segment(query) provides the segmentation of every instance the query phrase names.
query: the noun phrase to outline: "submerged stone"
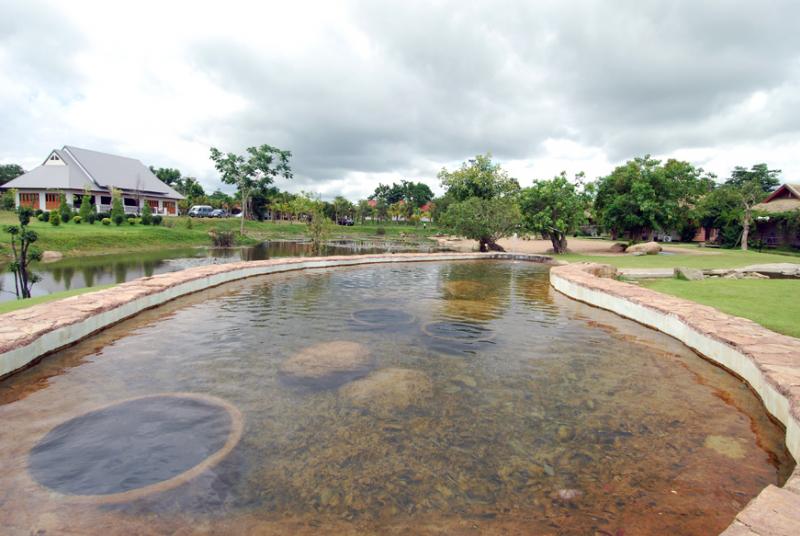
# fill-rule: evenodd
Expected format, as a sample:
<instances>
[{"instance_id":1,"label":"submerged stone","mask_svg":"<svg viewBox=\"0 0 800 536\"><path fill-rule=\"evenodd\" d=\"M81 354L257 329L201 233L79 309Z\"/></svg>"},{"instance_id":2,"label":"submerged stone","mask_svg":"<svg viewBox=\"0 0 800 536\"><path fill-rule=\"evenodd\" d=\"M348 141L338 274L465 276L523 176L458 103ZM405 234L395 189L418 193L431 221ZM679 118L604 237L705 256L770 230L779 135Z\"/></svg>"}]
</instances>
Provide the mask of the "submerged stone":
<instances>
[{"instance_id":1,"label":"submerged stone","mask_svg":"<svg viewBox=\"0 0 800 536\"><path fill-rule=\"evenodd\" d=\"M745 455L744 449L740 441L736 437L717 435L710 435L705 438L704 446L722 455L732 459L742 459Z\"/></svg>"},{"instance_id":2,"label":"submerged stone","mask_svg":"<svg viewBox=\"0 0 800 536\"><path fill-rule=\"evenodd\" d=\"M433 388L431 380L425 373L417 370L397 368L388 368L374 372L368 376L350 383L341 388L341 394L350 401L353 405L381 413L404 410L412 406L418 406L432 397Z\"/></svg>"},{"instance_id":3,"label":"submerged stone","mask_svg":"<svg viewBox=\"0 0 800 536\"><path fill-rule=\"evenodd\" d=\"M332 341L313 345L305 348L292 356L280 366L280 373L287 379L303 383L343 382L364 375L372 365L372 361L369 349L365 345L352 341Z\"/></svg>"}]
</instances>

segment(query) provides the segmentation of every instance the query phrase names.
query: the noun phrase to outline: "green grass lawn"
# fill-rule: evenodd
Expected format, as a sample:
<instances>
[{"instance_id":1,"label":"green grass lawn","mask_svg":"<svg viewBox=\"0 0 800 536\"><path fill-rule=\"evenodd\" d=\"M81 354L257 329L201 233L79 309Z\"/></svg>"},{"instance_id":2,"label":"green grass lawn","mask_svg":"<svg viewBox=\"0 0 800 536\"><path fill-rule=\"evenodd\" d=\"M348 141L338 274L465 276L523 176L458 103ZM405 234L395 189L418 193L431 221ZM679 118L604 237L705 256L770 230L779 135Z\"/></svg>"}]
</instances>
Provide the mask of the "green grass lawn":
<instances>
[{"instance_id":1,"label":"green grass lawn","mask_svg":"<svg viewBox=\"0 0 800 536\"><path fill-rule=\"evenodd\" d=\"M685 267L705 269L741 267L754 264L795 262L800 264L800 256L788 254L777 254L773 253L724 249L701 249L691 245L679 246L696 251L701 250L702 254L684 254L633 256L628 255L612 256L605 256L570 254L566 254L557 258L572 262L582 261L608 264L621 268L662 268Z\"/></svg>"},{"instance_id":2,"label":"green grass lawn","mask_svg":"<svg viewBox=\"0 0 800 536\"><path fill-rule=\"evenodd\" d=\"M47 295L34 297L26 300L16 300L0 302L0 314L9 312L29 307L35 305L49 302L69 297L108 288L115 285L103 285L99 286L69 290L55 293Z\"/></svg>"},{"instance_id":3,"label":"green grass lawn","mask_svg":"<svg viewBox=\"0 0 800 536\"><path fill-rule=\"evenodd\" d=\"M133 251L178 248L182 247L212 245L208 233L212 228L221 231L239 231L240 221L234 218L222 219L191 219L191 229L188 217L164 218L167 225L158 227L137 225L105 226L98 222L93 225L68 223L55 227L46 222L32 221L30 228L40 234L36 246L41 250L59 251L68 256L95 255ZM330 239L365 238L378 238L401 239L407 241L424 241L428 236L436 233L436 229L393 224L384 225L385 234L378 236L378 225L371 224L346 227L335 226ZM239 244L252 244L271 239L306 239L306 225L297 223L245 221L245 238L240 239ZM0 227L18 223L14 212L0 211ZM9 257L9 236L0 232L0 257Z\"/></svg>"},{"instance_id":4,"label":"green grass lawn","mask_svg":"<svg viewBox=\"0 0 800 536\"><path fill-rule=\"evenodd\" d=\"M776 332L800 338L800 280L781 279L763 280L744 280L710 279L690 282L673 279L641 281L642 285L654 290L714 307L729 314L750 319Z\"/></svg>"}]
</instances>

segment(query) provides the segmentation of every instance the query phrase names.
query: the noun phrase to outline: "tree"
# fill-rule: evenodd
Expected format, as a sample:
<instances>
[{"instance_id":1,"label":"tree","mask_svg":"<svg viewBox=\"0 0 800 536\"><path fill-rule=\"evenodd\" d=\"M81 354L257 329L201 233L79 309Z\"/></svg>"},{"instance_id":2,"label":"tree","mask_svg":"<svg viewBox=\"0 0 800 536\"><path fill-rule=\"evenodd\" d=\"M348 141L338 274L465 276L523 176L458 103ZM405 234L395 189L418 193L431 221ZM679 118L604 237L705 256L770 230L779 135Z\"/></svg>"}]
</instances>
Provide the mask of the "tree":
<instances>
[{"instance_id":1,"label":"tree","mask_svg":"<svg viewBox=\"0 0 800 536\"><path fill-rule=\"evenodd\" d=\"M763 184L758 178L753 178L748 181L740 184L737 188L738 194L742 209L742 227L741 248L744 252L748 250L748 243L750 226L752 222L753 212L754 206L759 203L764 199L765 195L763 188Z\"/></svg>"},{"instance_id":2,"label":"tree","mask_svg":"<svg viewBox=\"0 0 800 536\"><path fill-rule=\"evenodd\" d=\"M125 219L125 215L121 192L116 189L112 189L112 206L110 215L113 222L118 226L122 224Z\"/></svg>"},{"instance_id":3,"label":"tree","mask_svg":"<svg viewBox=\"0 0 800 536\"><path fill-rule=\"evenodd\" d=\"M146 201L142 209L141 217L141 221L142 225L151 225L153 221L152 210L149 203Z\"/></svg>"},{"instance_id":4,"label":"tree","mask_svg":"<svg viewBox=\"0 0 800 536\"><path fill-rule=\"evenodd\" d=\"M495 250L504 250L496 243L500 238L511 235L519 226L521 218L516 198L520 189L518 181L510 177L499 165L492 162L490 154L477 156L462 165L457 171L449 172L443 168L438 175L442 185L447 189L445 197L449 199L446 211L440 218L443 225L451 230L468 238L478 240L480 251Z\"/></svg>"},{"instance_id":5,"label":"tree","mask_svg":"<svg viewBox=\"0 0 800 536\"><path fill-rule=\"evenodd\" d=\"M550 239L553 246L554 253L561 254L567 252L567 235L575 232L586 219L585 212L588 205L587 197L581 192L583 173L576 175L576 185L568 180L565 172L550 180L536 180L531 187L523 189L520 196L520 206L525 227L531 231L540 233Z\"/></svg>"},{"instance_id":6,"label":"tree","mask_svg":"<svg viewBox=\"0 0 800 536\"><path fill-rule=\"evenodd\" d=\"M385 222L389 217L389 207L387 203L384 199L378 198L376 201L375 211L376 217L379 222Z\"/></svg>"},{"instance_id":7,"label":"tree","mask_svg":"<svg viewBox=\"0 0 800 536\"><path fill-rule=\"evenodd\" d=\"M351 215L354 207L352 203L348 200L342 196L336 196L333 202L335 214L335 222L338 223L343 219Z\"/></svg>"},{"instance_id":8,"label":"tree","mask_svg":"<svg viewBox=\"0 0 800 536\"><path fill-rule=\"evenodd\" d=\"M7 164L3 165L0 165L0 186L18 177L25 173L24 169L20 166L16 164Z\"/></svg>"},{"instance_id":9,"label":"tree","mask_svg":"<svg viewBox=\"0 0 800 536\"><path fill-rule=\"evenodd\" d=\"M513 197L506 196L487 199L476 197L471 197L466 200L452 204L448 209L443 221L444 225L454 233L479 242L479 249L483 252L490 250L503 251L503 248L496 242L501 238L513 234L522 221L519 209Z\"/></svg>"},{"instance_id":10,"label":"tree","mask_svg":"<svg viewBox=\"0 0 800 536\"><path fill-rule=\"evenodd\" d=\"M769 170L766 163L759 163L752 166L750 170L737 165L731 173L731 177L726 180L726 184L739 188L744 187L753 181L757 182L763 193L768 193L776 189L781 183L780 178L781 170Z\"/></svg>"},{"instance_id":11,"label":"tree","mask_svg":"<svg viewBox=\"0 0 800 536\"><path fill-rule=\"evenodd\" d=\"M202 186L195 177L185 177L178 180L174 185L174 189L190 200L197 200L198 198L205 197L205 192Z\"/></svg>"},{"instance_id":12,"label":"tree","mask_svg":"<svg viewBox=\"0 0 800 536\"><path fill-rule=\"evenodd\" d=\"M178 169L172 168L157 168L157 169L150 165L151 172L160 180L166 184L172 186L179 184L181 181L181 173Z\"/></svg>"},{"instance_id":13,"label":"tree","mask_svg":"<svg viewBox=\"0 0 800 536\"><path fill-rule=\"evenodd\" d=\"M242 217L240 233L244 232L244 221L247 216L248 203L251 192L254 188L264 188L273 183L275 178L279 176L290 180L293 176L289 163L291 151L282 150L266 144L257 147L248 147L246 156L233 153L224 154L216 148L211 148L211 159L215 164L216 169L221 173L223 182L237 186L241 201L242 209Z\"/></svg>"},{"instance_id":14,"label":"tree","mask_svg":"<svg viewBox=\"0 0 800 536\"><path fill-rule=\"evenodd\" d=\"M62 193L60 195L60 202L58 211L60 214L61 219L64 223L68 223L71 219L72 215L72 208L68 204L66 200L66 195Z\"/></svg>"},{"instance_id":15,"label":"tree","mask_svg":"<svg viewBox=\"0 0 800 536\"><path fill-rule=\"evenodd\" d=\"M356 218L361 225L365 224L367 218L372 218L374 214L374 210L368 199L362 199L361 201L360 199L356 208Z\"/></svg>"},{"instance_id":16,"label":"tree","mask_svg":"<svg viewBox=\"0 0 800 536\"><path fill-rule=\"evenodd\" d=\"M16 200L17 190L11 187L2 194L2 199L0 199L0 209L7 210L13 210L16 204Z\"/></svg>"},{"instance_id":17,"label":"tree","mask_svg":"<svg viewBox=\"0 0 800 536\"><path fill-rule=\"evenodd\" d=\"M675 230L685 218L689 210L703 192L710 191L713 185L713 176L688 163L671 159L662 165L660 161L645 155L616 168L610 175L599 180L594 207L601 223L615 237L623 232L634 239L639 239L644 231L651 241L656 230Z\"/></svg>"},{"instance_id":18,"label":"tree","mask_svg":"<svg viewBox=\"0 0 800 536\"><path fill-rule=\"evenodd\" d=\"M460 169L449 173L444 167L437 176L449 195L454 201L461 202L473 197L485 199L490 199L516 193L520 188L518 181L514 178L510 178L506 172L502 170L500 165L492 163L490 154L476 156L468 162L463 163Z\"/></svg>"},{"instance_id":19,"label":"tree","mask_svg":"<svg viewBox=\"0 0 800 536\"><path fill-rule=\"evenodd\" d=\"M91 196L90 192L87 188L82 196L80 209L79 210L79 214L83 222L89 223L91 216L93 212L93 208L91 202Z\"/></svg>"},{"instance_id":20,"label":"tree","mask_svg":"<svg viewBox=\"0 0 800 536\"><path fill-rule=\"evenodd\" d=\"M33 285L40 279L36 274L30 271L30 263L41 259L41 253L30 246L38 240L37 232L27 229L34 211L28 207L20 207L17 211L19 225L6 226L5 231L11 235L12 260L9 265L10 271L14 274L15 286L15 291L18 299L30 298Z\"/></svg>"}]
</instances>

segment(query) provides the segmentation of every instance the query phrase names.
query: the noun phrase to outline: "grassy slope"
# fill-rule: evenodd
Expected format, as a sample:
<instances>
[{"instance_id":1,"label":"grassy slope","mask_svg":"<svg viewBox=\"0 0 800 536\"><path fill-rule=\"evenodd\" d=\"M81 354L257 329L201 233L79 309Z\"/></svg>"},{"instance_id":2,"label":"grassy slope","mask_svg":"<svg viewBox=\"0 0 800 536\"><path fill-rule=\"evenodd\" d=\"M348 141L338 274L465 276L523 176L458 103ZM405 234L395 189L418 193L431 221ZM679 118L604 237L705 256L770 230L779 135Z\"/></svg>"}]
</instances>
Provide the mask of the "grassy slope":
<instances>
[{"instance_id":1,"label":"grassy slope","mask_svg":"<svg viewBox=\"0 0 800 536\"><path fill-rule=\"evenodd\" d=\"M99 223L93 225L68 223L55 227L47 223L33 221L30 227L40 235L36 246L42 250L59 251L69 256L93 255L131 251L176 248L187 246L197 246L210 245L209 229L239 231L240 223L239 219L192 219L192 229L187 228L188 217L166 219L174 224L171 228L163 226L155 227L137 225L105 226ZM306 237L306 225L298 224L246 221L245 226L246 237L241 243L255 243L269 239L301 239ZM384 226L387 238L401 238L401 234L409 235L404 239L423 240L436 230L389 224ZM349 227L335 227L330 238L364 238L377 237L377 225L362 225ZM15 213L0 211L0 227L17 223ZM0 257L9 256L8 235L0 236Z\"/></svg>"},{"instance_id":2,"label":"grassy slope","mask_svg":"<svg viewBox=\"0 0 800 536\"><path fill-rule=\"evenodd\" d=\"M93 287L74 289L50 294L43 296L39 296L26 300L16 300L0 302L0 314L9 312L39 304L53 301L77 295L104 289L114 285L101 285Z\"/></svg>"},{"instance_id":3,"label":"grassy slope","mask_svg":"<svg viewBox=\"0 0 800 536\"><path fill-rule=\"evenodd\" d=\"M742 280L710 279L692 282L669 279L644 281L642 285L654 290L711 306L730 314L750 319L774 331L800 338L800 280Z\"/></svg>"}]
</instances>

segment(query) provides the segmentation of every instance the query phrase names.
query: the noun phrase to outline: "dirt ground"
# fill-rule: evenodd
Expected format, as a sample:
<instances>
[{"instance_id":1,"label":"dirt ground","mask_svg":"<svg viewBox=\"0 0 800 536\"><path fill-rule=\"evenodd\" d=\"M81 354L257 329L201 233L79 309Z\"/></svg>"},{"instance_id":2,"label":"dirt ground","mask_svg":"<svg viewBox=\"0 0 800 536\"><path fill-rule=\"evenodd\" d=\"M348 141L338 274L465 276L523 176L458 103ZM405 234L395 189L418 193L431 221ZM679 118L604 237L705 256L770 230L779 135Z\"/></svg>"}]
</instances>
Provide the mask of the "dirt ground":
<instances>
[{"instance_id":1,"label":"dirt ground","mask_svg":"<svg viewBox=\"0 0 800 536\"><path fill-rule=\"evenodd\" d=\"M594 239L568 238L568 250L575 254L606 256L624 256L624 253L613 253L610 248L616 243L608 240ZM526 240L519 238L505 238L497 242L507 251L512 252L536 254L544 254L551 253L552 245L549 240ZM475 251L479 248L477 241L470 240L453 237L443 237L438 239L439 245L459 251ZM667 252L704 255L709 253L700 250L666 245L662 244L663 250Z\"/></svg>"}]
</instances>

